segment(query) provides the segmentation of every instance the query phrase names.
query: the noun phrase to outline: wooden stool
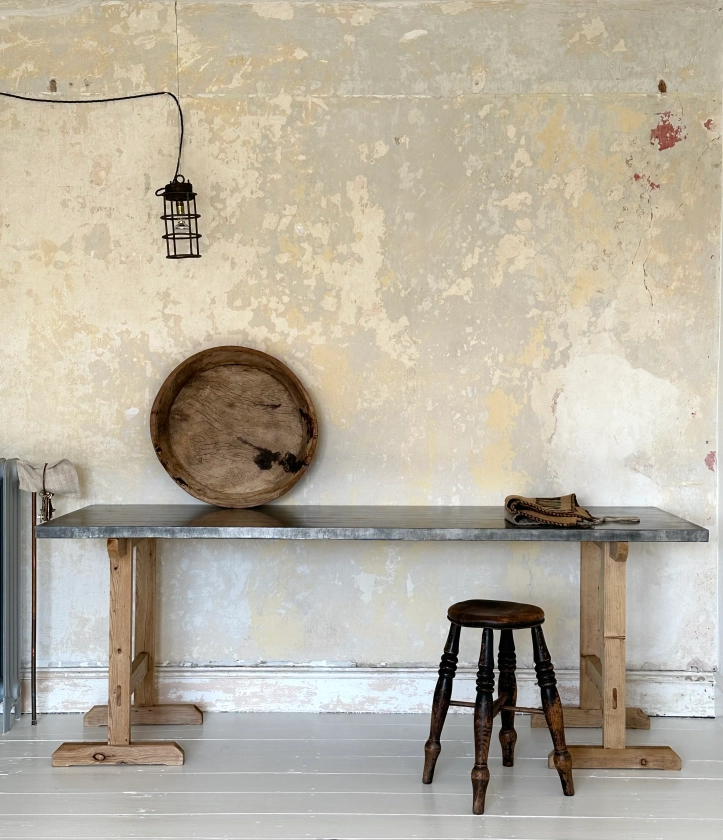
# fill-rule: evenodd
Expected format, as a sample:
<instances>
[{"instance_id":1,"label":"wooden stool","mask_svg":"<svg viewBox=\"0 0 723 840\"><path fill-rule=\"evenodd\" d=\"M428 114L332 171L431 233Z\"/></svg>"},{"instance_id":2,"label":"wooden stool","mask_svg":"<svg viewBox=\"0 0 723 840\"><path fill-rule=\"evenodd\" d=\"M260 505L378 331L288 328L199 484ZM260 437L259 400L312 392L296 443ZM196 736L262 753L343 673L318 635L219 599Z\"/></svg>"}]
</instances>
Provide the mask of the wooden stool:
<instances>
[{"instance_id":1,"label":"wooden stool","mask_svg":"<svg viewBox=\"0 0 723 840\"><path fill-rule=\"evenodd\" d=\"M432 782L436 761L441 751L440 738L449 705L474 707L475 764L471 774L473 791L473 813L483 815L486 791L490 776L487 765L493 718L500 712L502 728L499 735L504 766L513 766L517 734L514 728L515 712L539 714L542 710L516 707L515 649L512 630L531 628L535 667L544 713L554 746L553 761L561 779L564 796L574 796L571 756L566 746L561 702L558 694L553 666L541 628L545 614L538 606L504 601L470 600L455 604L448 609L448 617L451 627L439 668L439 676L434 695L429 738L426 743L423 783L428 784ZM475 703L451 701L453 681L457 666L461 627L483 628L482 641L476 685L477 691ZM499 677L499 695L494 701L494 628L501 631L498 659Z\"/></svg>"}]
</instances>

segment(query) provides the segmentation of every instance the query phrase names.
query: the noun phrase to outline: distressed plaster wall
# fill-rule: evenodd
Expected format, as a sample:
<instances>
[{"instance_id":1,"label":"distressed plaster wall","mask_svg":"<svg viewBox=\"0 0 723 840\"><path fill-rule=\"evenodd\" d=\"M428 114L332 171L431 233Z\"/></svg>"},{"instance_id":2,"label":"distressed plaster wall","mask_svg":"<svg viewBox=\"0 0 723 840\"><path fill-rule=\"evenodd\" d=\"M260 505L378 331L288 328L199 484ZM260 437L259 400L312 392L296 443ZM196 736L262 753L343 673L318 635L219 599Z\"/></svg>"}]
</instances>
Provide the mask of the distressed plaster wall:
<instances>
[{"instance_id":1,"label":"distressed plaster wall","mask_svg":"<svg viewBox=\"0 0 723 840\"><path fill-rule=\"evenodd\" d=\"M52 98L120 95L179 86L188 126L183 171L199 191L204 258L179 264L162 258L157 189L174 174L177 115L164 99L106 105L54 106L0 100L0 300L2 304L2 454L40 461L68 457L78 465L85 496L57 504L60 511L95 502L192 502L163 472L149 444L148 415L154 395L171 368L199 349L225 343L255 346L287 362L308 386L320 416L320 445L313 466L285 503L499 504L508 492L576 492L586 504L654 504L713 529L711 545L630 547L628 667L653 671L714 671L717 657L716 431L720 239L721 13L715 3L428 2L34 2L0 3L0 74L4 89ZM546 608L549 643L559 667L575 668L577 655L577 556L572 546L184 543L161 546L162 660L171 664L309 663L432 664L438 659L448 603L472 596L531 599ZM65 666L102 665L107 657L107 572L102 543L41 544L40 663ZM466 639L462 659L473 662L477 639Z\"/></svg>"}]
</instances>

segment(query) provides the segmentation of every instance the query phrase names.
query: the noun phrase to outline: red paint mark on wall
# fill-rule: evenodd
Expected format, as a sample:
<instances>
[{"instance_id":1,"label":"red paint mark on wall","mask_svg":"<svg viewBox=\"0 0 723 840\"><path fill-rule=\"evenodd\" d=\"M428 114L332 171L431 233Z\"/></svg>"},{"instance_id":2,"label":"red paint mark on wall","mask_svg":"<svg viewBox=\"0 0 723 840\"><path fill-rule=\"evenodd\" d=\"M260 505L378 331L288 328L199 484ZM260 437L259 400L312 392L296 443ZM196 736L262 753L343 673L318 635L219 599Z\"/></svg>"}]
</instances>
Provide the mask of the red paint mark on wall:
<instances>
[{"instance_id":1,"label":"red paint mark on wall","mask_svg":"<svg viewBox=\"0 0 723 840\"><path fill-rule=\"evenodd\" d=\"M683 134L684 126L680 125L674 126L671 121L672 115L670 111L659 113L658 115L661 119L658 125L650 131L650 144L654 146L657 141L659 151L666 150L672 148L679 142L687 138L687 134Z\"/></svg>"},{"instance_id":2,"label":"red paint mark on wall","mask_svg":"<svg viewBox=\"0 0 723 840\"><path fill-rule=\"evenodd\" d=\"M707 130L711 131L715 129L715 124L712 118L710 118L704 122L704 126Z\"/></svg>"},{"instance_id":3,"label":"red paint mark on wall","mask_svg":"<svg viewBox=\"0 0 723 840\"><path fill-rule=\"evenodd\" d=\"M648 185L651 191L653 190L660 189L660 185L653 182L648 176L635 173L633 177L635 181L645 181Z\"/></svg>"},{"instance_id":4,"label":"red paint mark on wall","mask_svg":"<svg viewBox=\"0 0 723 840\"><path fill-rule=\"evenodd\" d=\"M715 467L717 462L717 456L715 451L711 451L705 458L705 463L710 471L715 471Z\"/></svg>"}]
</instances>

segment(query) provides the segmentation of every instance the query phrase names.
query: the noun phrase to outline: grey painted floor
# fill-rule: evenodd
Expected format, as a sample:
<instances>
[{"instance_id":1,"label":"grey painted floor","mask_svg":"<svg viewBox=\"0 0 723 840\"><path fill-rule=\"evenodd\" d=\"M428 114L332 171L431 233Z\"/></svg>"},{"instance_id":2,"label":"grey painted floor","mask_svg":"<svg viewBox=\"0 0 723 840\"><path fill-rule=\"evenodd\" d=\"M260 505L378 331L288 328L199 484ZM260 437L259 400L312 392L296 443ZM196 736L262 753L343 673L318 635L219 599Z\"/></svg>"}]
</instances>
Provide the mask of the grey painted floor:
<instances>
[{"instance_id":1,"label":"grey painted floor","mask_svg":"<svg viewBox=\"0 0 723 840\"><path fill-rule=\"evenodd\" d=\"M670 744L683 758L683 772L637 771L576 771L576 797L563 798L556 773L545 767L550 738L545 730L531 730L527 718L520 719L516 767L502 768L494 734L486 816L472 816L469 774L473 763L471 719L467 714L450 715L434 785L421 785L422 751L429 724L425 715L218 714L208 714L202 728L144 728L139 739L174 738L186 750L186 765L178 768L144 767L50 768L50 756L61 741L88 738L79 715L44 716L35 729L25 717L8 735L0 738L0 839L55 838L66 840L125 838L285 838L451 838L519 838L523 840L643 840L693 837L697 840L723 839L723 720L654 719L651 732L629 732L630 743ZM599 742L599 731L569 730L570 743Z\"/></svg>"}]
</instances>

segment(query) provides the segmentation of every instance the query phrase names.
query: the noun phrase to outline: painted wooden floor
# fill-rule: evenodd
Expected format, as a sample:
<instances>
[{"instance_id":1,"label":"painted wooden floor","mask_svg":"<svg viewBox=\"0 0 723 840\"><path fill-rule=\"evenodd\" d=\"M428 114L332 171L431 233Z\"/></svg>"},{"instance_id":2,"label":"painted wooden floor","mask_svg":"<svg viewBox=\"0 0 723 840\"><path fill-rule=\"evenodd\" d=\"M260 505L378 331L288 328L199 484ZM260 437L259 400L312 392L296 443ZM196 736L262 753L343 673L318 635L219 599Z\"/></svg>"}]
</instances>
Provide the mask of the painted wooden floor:
<instances>
[{"instance_id":1,"label":"painted wooden floor","mask_svg":"<svg viewBox=\"0 0 723 840\"><path fill-rule=\"evenodd\" d=\"M50 755L63 739L82 739L95 730L83 730L80 715L44 716L33 729L26 717L6 736L0 738L0 838L76 840L215 838L237 839L364 838L519 838L523 840L669 840L723 839L723 720L654 719L651 732L629 732L630 743L670 744L683 757L683 772L637 771L575 771L576 797L563 798L556 773L545 768L550 738L545 730L531 730L527 717L520 720L516 768L502 768L495 733L486 816L471 815L470 774L473 750L471 718L463 713L449 716L434 785L421 785L422 754L428 723L425 715L385 715L208 714L202 728L143 728L142 739L173 738L186 750L186 765L178 768L146 767L50 768ZM600 734L594 730L569 730L570 743L596 742Z\"/></svg>"}]
</instances>

